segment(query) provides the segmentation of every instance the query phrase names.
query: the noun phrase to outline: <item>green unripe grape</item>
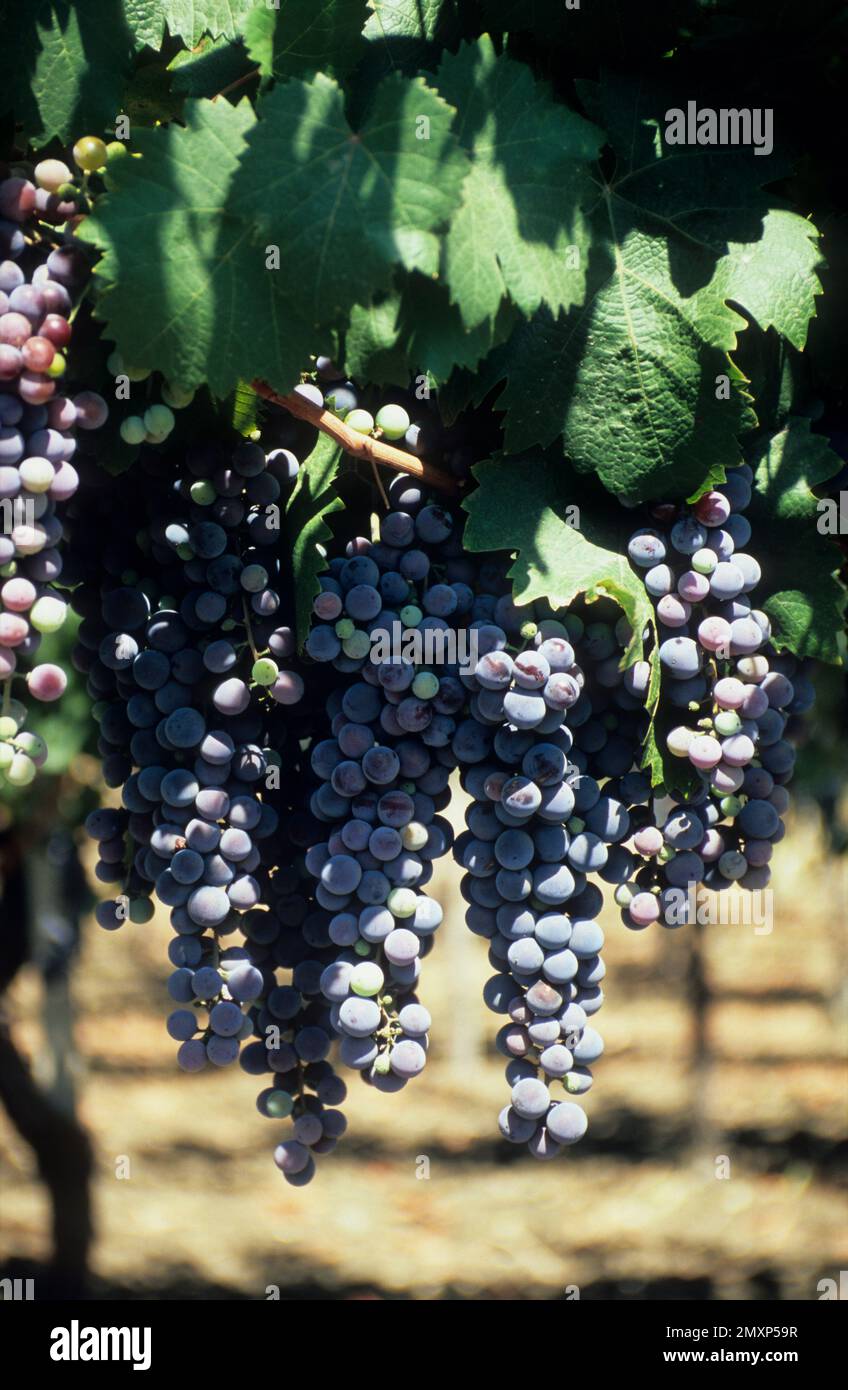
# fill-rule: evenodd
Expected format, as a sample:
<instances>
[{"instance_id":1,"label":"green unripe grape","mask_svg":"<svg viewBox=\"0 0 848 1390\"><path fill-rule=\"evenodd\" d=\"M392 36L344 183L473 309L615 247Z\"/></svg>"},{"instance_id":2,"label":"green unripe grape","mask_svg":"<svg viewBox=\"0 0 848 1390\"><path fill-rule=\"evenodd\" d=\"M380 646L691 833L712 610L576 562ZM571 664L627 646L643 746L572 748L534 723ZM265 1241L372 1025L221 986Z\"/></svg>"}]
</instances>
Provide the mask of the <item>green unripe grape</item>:
<instances>
[{"instance_id":1,"label":"green unripe grape","mask_svg":"<svg viewBox=\"0 0 848 1390\"><path fill-rule=\"evenodd\" d=\"M35 778L37 771L35 762L24 752L16 752L13 757L10 764L5 770L5 774L9 782L13 785L21 787L29 785Z\"/></svg>"},{"instance_id":2,"label":"green unripe grape","mask_svg":"<svg viewBox=\"0 0 848 1390\"><path fill-rule=\"evenodd\" d=\"M388 1075L391 1070L389 1052L383 1052L378 1055L371 1067L372 1074L379 1075Z\"/></svg>"},{"instance_id":3,"label":"green unripe grape","mask_svg":"<svg viewBox=\"0 0 848 1390\"><path fill-rule=\"evenodd\" d=\"M715 552L708 548L704 548L695 552L691 558L691 566L694 571L703 575L710 575L714 570L718 562L718 558Z\"/></svg>"},{"instance_id":4,"label":"green unripe grape","mask_svg":"<svg viewBox=\"0 0 848 1390\"><path fill-rule=\"evenodd\" d=\"M14 737L18 729L18 725L15 719L7 715L0 716L0 739L8 739Z\"/></svg>"},{"instance_id":5,"label":"green unripe grape","mask_svg":"<svg viewBox=\"0 0 848 1390\"><path fill-rule=\"evenodd\" d=\"M437 676L431 672L422 671L415 676L411 688L413 693L417 698L425 700L433 699L439 692L439 681Z\"/></svg>"},{"instance_id":6,"label":"green unripe grape","mask_svg":"<svg viewBox=\"0 0 848 1390\"><path fill-rule=\"evenodd\" d=\"M78 167L87 172L92 172L102 167L107 161L107 148L103 140L95 136L83 136L73 146L73 157Z\"/></svg>"},{"instance_id":7,"label":"green unripe grape","mask_svg":"<svg viewBox=\"0 0 848 1390\"><path fill-rule=\"evenodd\" d=\"M42 766L47 757L48 749L45 740L39 735L30 731L22 731L17 735L16 742L18 750L25 753L33 759L37 766Z\"/></svg>"},{"instance_id":8,"label":"green unripe grape","mask_svg":"<svg viewBox=\"0 0 848 1390\"><path fill-rule=\"evenodd\" d=\"M742 722L739 716L735 711L729 710L723 710L717 714L714 720L714 726L717 733L723 736L730 736L738 732L742 726Z\"/></svg>"},{"instance_id":9,"label":"green unripe grape","mask_svg":"<svg viewBox=\"0 0 848 1390\"><path fill-rule=\"evenodd\" d=\"M16 560L11 560L0 568L0 577L7 578L13 578L17 573L18 568Z\"/></svg>"},{"instance_id":10,"label":"green unripe grape","mask_svg":"<svg viewBox=\"0 0 848 1390\"><path fill-rule=\"evenodd\" d=\"M356 408L348 413L345 419L345 424L355 431L364 435L370 435L374 428L374 417L367 411L360 408Z\"/></svg>"},{"instance_id":11,"label":"green unripe grape","mask_svg":"<svg viewBox=\"0 0 848 1390\"><path fill-rule=\"evenodd\" d=\"M7 743L0 743L0 770L4 770L9 767L15 756L15 751L11 744Z\"/></svg>"},{"instance_id":12,"label":"green unripe grape","mask_svg":"<svg viewBox=\"0 0 848 1390\"><path fill-rule=\"evenodd\" d=\"M252 680L261 686L272 686L279 675L279 668L276 662L270 658L262 657L255 661L252 668Z\"/></svg>"},{"instance_id":13,"label":"green unripe grape","mask_svg":"<svg viewBox=\"0 0 848 1390\"><path fill-rule=\"evenodd\" d=\"M116 139L107 143L106 146L107 162L111 163L127 156L129 153L124 142Z\"/></svg>"},{"instance_id":14,"label":"green unripe grape","mask_svg":"<svg viewBox=\"0 0 848 1390\"><path fill-rule=\"evenodd\" d=\"M260 564L248 564L239 575L241 587L248 592L257 593L265 589L269 581L268 571Z\"/></svg>"},{"instance_id":15,"label":"green unripe grape","mask_svg":"<svg viewBox=\"0 0 848 1390\"><path fill-rule=\"evenodd\" d=\"M574 816L569 819L566 827L569 832L576 835L581 833L585 828L586 822L580 816Z\"/></svg>"},{"instance_id":16,"label":"green unripe grape","mask_svg":"<svg viewBox=\"0 0 848 1390\"><path fill-rule=\"evenodd\" d=\"M31 625L38 631L46 634L56 632L63 626L67 613L67 606L62 600L50 595L42 595L33 605L28 615Z\"/></svg>"},{"instance_id":17,"label":"green unripe grape","mask_svg":"<svg viewBox=\"0 0 848 1390\"><path fill-rule=\"evenodd\" d=\"M399 615L402 622L406 627L417 627L422 620L423 614L421 608L414 604L408 604L401 609Z\"/></svg>"},{"instance_id":18,"label":"green unripe grape","mask_svg":"<svg viewBox=\"0 0 848 1390\"><path fill-rule=\"evenodd\" d=\"M7 716L15 720L19 730L23 726L27 718L28 711L26 706L20 700L13 698L8 703L6 711Z\"/></svg>"},{"instance_id":19,"label":"green unripe grape","mask_svg":"<svg viewBox=\"0 0 848 1390\"><path fill-rule=\"evenodd\" d=\"M63 200L73 200L78 199L81 195L81 191L74 183L66 181L58 187L56 191L57 195Z\"/></svg>"},{"instance_id":20,"label":"green unripe grape","mask_svg":"<svg viewBox=\"0 0 848 1390\"><path fill-rule=\"evenodd\" d=\"M289 1093L281 1089L275 1089L265 1102L265 1108L269 1117L283 1119L288 1117L293 1111L293 1100Z\"/></svg>"},{"instance_id":21,"label":"green unripe grape","mask_svg":"<svg viewBox=\"0 0 848 1390\"><path fill-rule=\"evenodd\" d=\"M403 848L412 852L416 852L425 846L429 838L427 828L419 822L411 821L400 832Z\"/></svg>"},{"instance_id":22,"label":"green unripe grape","mask_svg":"<svg viewBox=\"0 0 848 1390\"><path fill-rule=\"evenodd\" d=\"M413 916L416 910L417 902L417 896L410 888L398 887L391 890L387 899L387 905L393 916L403 919Z\"/></svg>"},{"instance_id":23,"label":"green unripe grape","mask_svg":"<svg viewBox=\"0 0 848 1390\"><path fill-rule=\"evenodd\" d=\"M129 920L137 924L145 924L153 918L154 914L154 906L151 900L146 897L135 897L130 899L129 912Z\"/></svg>"},{"instance_id":24,"label":"green unripe grape","mask_svg":"<svg viewBox=\"0 0 848 1390\"><path fill-rule=\"evenodd\" d=\"M45 373L46 376L52 379L57 379L63 376L67 368L67 362L65 357L61 352L56 351L52 360Z\"/></svg>"},{"instance_id":25,"label":"green unripe grape","mask_svg":"<svg viewBox=\"0 0 848 1390\"><path fill-rule=\"evenodd\" d=\"M119 431L121 439L130 446L137 446L144 442L147 434L143 419L139 416L128 416L122 421Z\"/></svg>"},{"instance_id":26,"label":"green unripe grape","mask_svg":"<svg viewBox=\"0 0 848 1390\"><path fill-rule=\"evenodd\" d=\"M401 782L400 789L413 797L418 790L415 783L411 781Z\"/></svg>"},{"instance_id":27,"label":"green unripe grape","mask_svg":"<svg viewBox=\"0 0 848 1390\"><path fill-rule=\"evenodd\" d=\"M194 558L194 551L189 543L184 542L176 547L176 553L179 558L185 561L188 561ZM173 605L168 605L172 607Z\"/></svg>"},{"instance_id":28,"label":"green unripe grape","mask_svg":"<svg viewBox=\"0 0 848 1390\"><path fill-rule=\"evenodd\" d=\"M697 733L685 726L678 726L669 731L667 738L667 746L672 755L678 757L686 757L691 744Z\"/></svg>"},{"instance_id":29,"label":"green unripe grape","mask_svg":"<svg viewBox=\"0 0 848 1390\"><path fill-rule=\"evenodd\" d=\"M629 883L621 883L615 888L613 896L617 905L623 908L628 907L632 901L634 896L634 889Z\"/></svg>"},{"instance_id":30,"label":"green unripe grape","mask_svg":"<svg viewBox=\"0 0 848 1390\"><path fill-rule=\"evenodd\" d=\"M151 374L151 369L139 366L133 366L124 364L123 369L123 374L132 382L140 382L146 380Z\"/></svg>"},{"instance_id":31,"label":"green unripe grape","mask_svg":"<svg viewBox=\"0 0 848 1390\"><path fill-rule=\"evenodd\" d=\"M225 618L220 625L222 632L229 632L234 630L238 625L234 619L230 618Z\"/></svg>"},{"instance_id":32,"label":"green unripe grape","mask_svg":"<svg viewBox=\"0 0 848 1390\"><path fill-rule=\"evenodd\" d=\"M351 659L358 660L367 656L371 647L371 642L368 634L361 630L356 630L351 636L342 642L342 648L345 655Z\"/></svg>"},{"instance_id":33,"label":"green unripe grape","mask_svg":"<svg viewBox=\"0 0 848 1390\"><path fill-rule=\"evenodd\" d=\"M19 475L27 490L32 493L41 493L47 491L54 480L56 471L53 465L45 458L34 456L22 460L18 466Z\"/></svg>"},{"instance_id":34,"label":"green unripe grape","mask_svg":"<svg viewBox=\"0 0 848 1390\"><path fill-rule=\"evenodd\" d=\"M520 628L520 636L525 641L532 640L537 634L539 629L536 623L532 621L525 621Z\"/></svg>"},{"instance_id":35,"label":"green unripe grape","mask_svg":"<svg viewBox=\"0 0 848 1390\"><path fill-rule=\"evenodd\" d=\"M166 381L162 387L162 397L166 404L174 409L183 409L191 403L195 395L195 389L184 388Z\"/></svg>"},{"instance_id":36,"label":"green unripe grape","mask_svg":"<svg viewBox=\"0 0 848 1390\"><path fill-rule=\"evenodd\" d=\"M381 430L386 439L393 440L403 438L410 425L410 418L404 408L395 404L386 404L378 411L375 422L377 427Z\"/></svg>"},{"instance_id":37,"label":"green unripe grape","mask_svg":"<svg viewBox=\"0 0 848 1390\"><path fill-rule=\"evenodd\" d=\"M383 986L385 977L381 968L374 961L366 960L354 967L350 980L350 990L359 997L371 997L377 995Z\"/></svg>"},{"instance_id":38,"label":"green unripe grape","mask_svg":"<svg viewBox=\"0 0 848 1390\"><path fill-rule=\"evenodd\" d=\"M657 853L656 857L657 863L664 864L670 862L675 856L675 851L670 845L663 845Z\"/></svg>"},{"instance_id":39,"label":"green unripe grape","mask_svg":"<svg viewBox=\"0 0 848 1390\"><path fill-rule=\"evenodd\" d=\"M351 638L356 630L354 622L348 618L338 619L335 625L334 630L336 635L341 641L345 641Z\"/></svg>"},{"instance_id":40,"label":"green unripe grape","mask_svg":"<svg viewBox=\"0 0 848 1390\"><path fill-rule=\"evenodd\" d=\"M168 406L159 404L154 404L145 411L143 419L146 431L150 434L164 438L171 433L175 424L175 416Z\"/></svg>"},{"instance_id":41,"label":"green unripe grape","mask_svg":"<svg viewBox=\"0 0 848 1390\"><path fill-rule=\"evenodd\" d=\"M213 484L207 479L197 479L190 485L190 495L192 500L196 505L203 506L208 506L215 502L217 498L217 493Z\"/></svg>"},{"instance_id":42,"label":"green unripe grape","mask_svg":"<svg viewBox=\"0 0 848 1390\"><path fill-rule=\"evenodd\" d=\"M362 956L368 956L370 953L370 947L368 943L363 940L358 940L354 945L353 949L355 954Z\"/></svg>"},{"instance_id":43,"label":"green unripe grape","mask_svg":"<svg viewBox=\"0 0 848 1390\"><path fill-rule=\"evenodd\" d=\"M743 804L741 799L735 795L728 795L720 800L720 808L723 814L727 818L734 819L740 812Z\"/></svg>"}]
</instances>

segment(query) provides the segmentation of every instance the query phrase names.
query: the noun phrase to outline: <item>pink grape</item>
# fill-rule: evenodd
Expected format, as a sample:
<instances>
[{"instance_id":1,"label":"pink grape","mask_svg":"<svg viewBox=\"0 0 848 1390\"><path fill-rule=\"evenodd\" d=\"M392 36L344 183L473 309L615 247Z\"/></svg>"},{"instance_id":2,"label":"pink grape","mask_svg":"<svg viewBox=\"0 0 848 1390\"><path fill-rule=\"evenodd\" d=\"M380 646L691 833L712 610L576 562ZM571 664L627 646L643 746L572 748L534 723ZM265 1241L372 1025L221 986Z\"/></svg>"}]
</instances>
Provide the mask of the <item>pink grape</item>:
<instances>
[{"instance_id":1,"label":"pink grape","mask_svg":"<svg viewBox=\"0 0 848 1390\"><path fill-rule=\"evenodd\" d=\"M23 367L23 361L19 348L0 342L0 380L8 381L16 378L20 373Z\"/></svg>"},{"instance_id":2,"label":"pink grape","mask_svg":"<svg viewBox=\"0 0 848 1390\"><path fill-rule=\"evenodd\" d=\"M5 680L15 672L17 665L17 659L14 651L4 647L0 647L0 680Z\"/></svg>"},{"instance_id":3,"label":"pink grape","mask_svg":"<svg viewBox=\"0 0 848 1390\"><path fill-rule=\"evenodd\" d=\"M657 896L648 892L640 892L634 896L629 905L629 913L631 918L637 925L646 926L659 919L660 913L660 905Z\"/></svg>"},{"instance_id":4,"label":"pink grape","mask_svg":"<svg viewBox=\"0 0 848 1390\"><path fill-rule=\"evenodd\" d=\"M72 400L65 396L60 395L51 400L48 406L48 424L51 428L61 431L70 429L75 423L77 419L77 409Z\"/></svg>"},{"instance_id":5,"label":"pink grape","mask_svg":"<svg viewBox=\"0 0 848 1390\"><path fill-rule=\"evenodd\" d=\"M0 216L16 222L24 222L32 214L36 204L36 186L27 179L18 177L6 178L0 182Z\"/></svg>"},{"instance_id":6,"label":"pink grape","mask_svg":"<svg viewBox=\"0 0 848 1390\"><path fill-rule=\"evenodd\" d=\"M723 759L733 767L741 768L747 765L753 757L755 752L755 746L751 738L742 732L726 738L721 745Z\"/></svg>"},{"instance_id":7,"label":"pink grape","mask_svg":"<svg viewBox=\"0 0 848 1390\"><path fill-rule=\"evenodd\" d=\"M25 639L29 632L29 624L25 619L14 613L0 613L0 646L7 647L14 647L18 645Z\"/></svg>"},{"instance_id":8,"label":"pink grape","mask_svg":"<svg viewBox=\"0 0 848 1390\"><path fill-rule=\"evenodd\" d=\"M58 501L65 501L76 493L79 483L79 476L75 468L69 462L62 462L57 469L53 480L48 491L48 496L52 499Z\"/></svg>"},{"instance_id":9,"label":"pink grape","mask_svg":"<svg viewBox=\"0 0 848 1390\"><path fill-rule=\"evenodd\" d=\"M37 596L36 588L30 581L22 577L13 577L6 581L0 589L0 597L6 607L14 612L24 612L30 609Z\"/></svg>"},{"instance_id":10,"label":"pink grape","mask_svg":"<svg viewBox=\"0 0 848 1390\"><path fill-rule=\"evenodd\" d=\"M18 388L20 396L29 404L37 405L46 403L55 392L56 388L55 381L31 371L24 371L21 375Z\"/></svg>"},{"instance_id":11,"label":"pink grape","mask_svg":"<svg viewBox=\"0 0 848 1390\"><path fill-rule=\"evenodd\" d=\"M27 677L27 685L32 696L42 702L50 702L60 697L65 691L67 684L67 676L60 666L50 663L43 663L33 668Z\"/></svg>"},{"instance_id":12,"label":"pink grape","mask_svg":"<svg viewBox=\"0 0 848 1390\"><path fill-rule=\"evenodd\" d=\"M676 628L684 625L688 620L691 613L691 607L688 602L672 594L667 594L662 597L657 605L657 615L666 626Z\"/></svg>"},{"instance_id":13,"label":"pink grape","mask_svg":"<svg viewBox=\"0 0 848 1390\"><path fill-rule=\"evenodd\" d=\"M663 846L663 837L661 832L656 826L646 826L635 834L633 843L638 853L644 856L652 856L660 852Z\"/></svg>"},{"instance_id":14,"label":"pink grape","mask_svg":"<svg viewBox=\"0 0 848 1390\"><path fill-rule=\"evenodd\" d=\"M715 652L728 647L731 633L731 625L721 617L709 616L701 621L698 627L697 634L701 646L710 651Z\"/></svg>"},{"instance_id":15,"label":"pink grape","mask_svg":"<svg viewBox=\"0 0 848 1390\"><path fill-rule=\"evenodd\" d=\"M741 767L734 766L726 761L722 761L713 769L711 777L711 787L721 796L732 794L739 790L742 784L744 777Z\"/></svg>"},{"instance_id":16,"label":"pink grape","mask_svg":"<svg viewBox=\"0 0 848 1390\"><path fill-rule=\"evenodd\" d=\"M108 407L104 399L98 394L92 391L83 391L72 399L77 412L76 422L82 429L96 429L102 427L108 417Z\"/></svg>"},{"instance_id":17,"label":"pink grape","mask_svg":"<svg viewBox=\"0 0 848 1390\"><path fill-rule=\"evenodd\" d=\"M288 671L281 671L274 682L269 688L269 692L275 701L283 705L292 705L297 703L303 696L305 688L302 678L296 673Z\"/></svg>"},{"instance_id":18,"label":"pink grape","mask_svg":"<svg viewBox=\"0 0 848 1390\"><path fill-rule=\"evenodd\" d=\"M709 593L709 579L704 575L688 569L680 577L677 583L678 594L689 603L702 602Z\"/></svg>"},{"instance_id":19,"label":"pink grape","mask_svg":"<svg viewBox=\"0 0 848 1390\"><path fill-rule=\"evenodd\" d=\"M751 688L746 686L740 681L733 677L722 677L716 683L713 689L713 698L717 704L726 709L736 710L741 708L746 698L746 694ZM757 717L755 714L750 717Z\"/></svg>"},{"instance_id":20,"label":"pink grape","mask_svg":"<svg viewBox=\"0 0 848 1390\"><path fill-rule=\"evenodd\" d=\"M712 862L720 857L725 848L725 842L720 833L715 828L711 828L706 831L702 841L695 849L698 855L707 862Z\"/></svg>"},{"instance_id":21,"label":"pink grape","mask_svg":"<svg viewBox=\"0 0 848 1390\"><path fill-rule=\"evenodd\" d=\"M721 761L722 755L721 745L714 738L707 736L698 736L689 744L688 757L694 766L702 770L708 770L716 766Z\"/></svg>"},{"instance_id":22,"label":"pink grape","mask_svg":"<svg viewBox=\"0 0 848 1390\"><path fill-rule=\"evenodd\" d=\"M20 349L28 341L32 334L32 325L26 316L18 312L11 311L0 316L0 342Z\"/></svg>"},{"instance_id":23,"label":"pink grape","mask_svg":"<svg viewBox=\"0 0 848 1390\"><path fill-rule=\"evenodd\" d=\"M721 526L730 514L731 508L728 498L719 492L713 491L701 497L695 505L694 512L700 522L707 527L716 527Z\"/></svg>"}]
</instances>

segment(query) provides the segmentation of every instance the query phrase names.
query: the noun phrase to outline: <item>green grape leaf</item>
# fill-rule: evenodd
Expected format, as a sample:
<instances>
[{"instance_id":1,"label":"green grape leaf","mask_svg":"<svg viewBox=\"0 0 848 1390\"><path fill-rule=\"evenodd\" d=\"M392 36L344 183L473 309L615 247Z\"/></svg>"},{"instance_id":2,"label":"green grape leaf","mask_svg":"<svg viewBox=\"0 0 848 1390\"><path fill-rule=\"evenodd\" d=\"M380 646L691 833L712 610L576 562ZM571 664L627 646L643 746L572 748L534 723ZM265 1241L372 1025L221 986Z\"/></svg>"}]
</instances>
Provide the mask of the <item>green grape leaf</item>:
<instances>
[{"instance_id":1,"label":"green grape leaf","mask_svg":"<svg viewBox=\"0 0 848 1390\"><path fill-rule=\"evenodd\" d=\"M753 529L752 547L760 536L763 542L755 551L764 573L757 593L768 595L760 604L772 621L774 644L798 655L832 663L840 662L840 636L845 623L846 591L838 576L842 556L832 537L839 532L839 500L820 503L810 490L838 474L843 464L822 436L813 434L809 419L794 416L779 433L761 442L750 462L755 472L755 489L749 513Z\"/></svg>"},{"instance_id":2,"label":"green grape leaf","mask_svg":"<svg viewBox=\"0 0 848 1390\"><path fill-rule=\"evenodd\" d=\"M231 413L232 427L245 437L249 437L260 426L262 415L262 399L249 383L245 381L239 381L233 393Z\"/></svg>"},{"instance_id":3,"label":"green grape leaf","mask_svg":"<svg viewBox=\"0 0 848 1390\"><path fill-rule=\"evenodd\" d=\"M394 39L433 41L448 18L453 19L456 12L455 0L368 0L368 8L371 12L365 25L364 36L371 41Z\"/></svg>"},{"instance_id":4,"label":"green grape leaf","mask_svg":"<svg viewBox=\"0 0 848 1390\"><path fill-rule=\"evenodd\" d=\"M182 118L183 96L172 84L170 74L157 60L135 70L124 90L121 113L129 118L131 128L156 125Z\"/></svg>"},{"instance_id":5,"label":"green grape leaf","mask_svg":"<svg viewBox=\"0 0 848 1390\"><path fill-rule=\"evenodd\" d=\"M345 338L345 371L348 376L383 386L388 384L407 385L413 369L401 338L400 321L401 295L399 291L375 297L369 304L353 305Z\"/></svg>"},{"instance_id":6,"label":"green grape leaf","mask_svg":"<svg viewBox=\"0 0 848 1390\"><path fill-rule=\"evenodd\" d=\"M341 458L341 449L328 435L320 433L314 448L299 470L295 486L286 507L286 534L291 553L295 588L296 632L298 651L302 650L310 628L313 601L320 588L319 576L327 569L328 560L322 548L333 536L325 518L345 505L334 488Z\"/></svg>"},{"instance_id":7,"label":"green grape leaf","mask_svg":"<svg viewBox=\"0 0 848 1390\"><path fill-rule=\"evenodd\" d=\"M192 50L181 49L168 64L168 71L172 74L171 85L173 93L196 98L214 96L251 71L251 63L243 44L234 43L223 37L213 40L206 37Z\"/></svg>"},{"instance_id":8,"label":"green grape leaf","mask_svg":"<svg viewBox=\"0 0 848 1390\"><path fill-rule=\"evenodd\" d=\"M38 147L57 137L65 144L84 134L101 135L114 124L131 64L133 44L119 0L30 0L7 7L0 47L0 112L12 109L30 141Z\"/></svg>"},{"instance_id":9,"label":"green grape leaf","mask_svg":"<svg viewBox=\"0 0 848 1390\"><path fill-rule=\"evenodd\" d=\"M674 103L635 80L606 78L600 87L578 83L596 117L601 112L616 156L615 174L601 186L594 224L592 284L585 305L566 316L543 309L484 365L475 398L507 379L497 405L507 409L506 448L512 452L561 437L566 452L579 472L596 473L610 490L630 504L657 496L689 497L741 460L737 436L752 421L742 383L727 356L747 321L730 303L802 343L820 286L813 270L819 258L810 225L770 205L760 186L781 172L775 161L740 147L668 146L663 139L663 114Z\"/></svg>"},{"instance_id":10,"label":"green grape leaf","mask_svg":"<svg viewBox=\"0 0 848 1390\"><path fill-rule=\"evenodd\" d=\"M247 134L255 118L248 100L234 106L227 102L186 102L185 127L136 131L132 145L143 156L115 164L115 186L80 227L80 235L104 252L95 270L98 315L128 361L159 370L176 385L191 388L206 382L216 396L224 396L241 380L263 377L280 389L291 389L308 354L320 349L294 303L286 295L282 272L266 269L266 251L252 241L252 223L228 211L232 185Z\"/></svg>"},{"instance_id":11,"label":"green grape leaf","mask_svg":"<svg viewBox=\"0 0 848 1390\"><path fill-rule=\"evenodd\" d=\"M341 77L355 66L363 47L361 32L367 11L365 0L284 0L280 9L255 7L244 22L244 39L251 57L259 66L263 76L276 78L301 77L313 72L330 70Z\"/></svg>"},{"instance_id":12,"label":"green grape leaf","mask_svg":"<svg viewBox=\"0 0 848 1390\"><path fill-rule=\"evenodd\" d=\"M439 248L437 232L457 206L468 163L451 132L452 108L420 78L406 80L398 73L379 84L369 113L356 133L347 125L342 91L332 79L320 73L308 84L293 79L277 85L260 103L261 119L248 136L248 147L234 189L238 211L285 251L280 276L306 318L327 323L355 302L368 303L376 291L389 289L396 264L436 274Z\"/></svg>"},{"instance_id":13,"label":"green grape leaf","mask_svg":"<svg viewBox=\"0 0 848 1390\"><path fill-rule=\"evenodd\" d=\"M546 84L536 82L528 66L496 53L491 39L486 36L443 58L437 78L440 93L458 109L457 133L472 162L463 190L462 205L451 220L445 247L445 277L468 329L493 321L502 299L507 296L527 315L544 302L557 311L583 302L590 238L584 203L595 200L587 166L597 157L604 140L600 129L552 98Z\"/></svg>"},{"instance_id":14,"label":"green grape leaf","mask_svg":"<svg viewBox=\"0 0 848 1390\"><path fill-rule=\"evenodd\" d=\"M654 611L641 578L634 572L626 556L626 540L632 529L624 513L611 517L608 509L587 503L558 461L539 454L482 461L472 470L478 486L462 504L468 515L463 541L468 551L510 550L517 553L508 575L513 579L513 600L520 605L546 598L553 607L566 608L581 594L590 602L603 597L613 599L622 610L633 632L624 657L626 666L643 658L643 631L654 628Z\"/></svg>"},{"instance_id":15,"label":"green grape leaf","mask_svg":"<svg viewBox=\"0 0 848 1390\"><path fill-rule=\"evenodd\" d=\"M346 342L346 368L349 375L381 384L391 383L407 385L414 373L428 378L432 386L446 382L456 367L474 368L496 343L506 338L518 315L508 301L503 302L493 326L487 322L470 331L466 330L457 307L451 303L445 285L417 274L406 276L401 287L369 305L353 307Z\"/></svg>"},{"instance_id":16,"label":"green grape leaf","mask_svg":"<svg viewBox=\"0 0 848 1390\"><path fill-rule=\"evenodd\" d=\"M172 36L181 38L189 49L195 48L205 33L214 38L236 39L246 18L254 9L255 0L124 0L126 19L138 47L149 46L157 50L162 47L166 28Z\"/></svg>"},{"instance_id":17,"label":"green grape leaf","mask_svg":"<svg viewBox=\"0 0 848 1390\"><path fill-rule=\"evenodd\" d=\"M729 350L737 349L739 332L746 328L746 320L736 314L733 321L724 314L726 301L738 303L762 330L773 328L799 351L804 348L810 323L816 312L815 299L823 290L816 271L824 262L818 245L819 233L809 221L783 208L771 208L763 217L761 236L752 241L729 243L727 253L717 264L715 273L704 291L695 296L694 308L702 327L706 326L711 309L720 308L711 341Z\"/></svg>"}]
</instances>

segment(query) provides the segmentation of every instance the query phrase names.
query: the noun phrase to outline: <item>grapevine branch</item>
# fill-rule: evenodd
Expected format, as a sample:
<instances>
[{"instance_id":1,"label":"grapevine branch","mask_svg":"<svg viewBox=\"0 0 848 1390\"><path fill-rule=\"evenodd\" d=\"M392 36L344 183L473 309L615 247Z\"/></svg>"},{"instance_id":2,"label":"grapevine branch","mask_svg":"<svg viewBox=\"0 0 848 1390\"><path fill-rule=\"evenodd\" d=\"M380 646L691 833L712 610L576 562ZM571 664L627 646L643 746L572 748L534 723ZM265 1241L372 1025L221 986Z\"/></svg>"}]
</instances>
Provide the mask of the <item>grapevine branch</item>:
<instances>
[{"instance_id":1,"label":"grapevine branch","mask_svg":"<svg viewBox=\"0 0 848 1390\"><path fill-rule=\"evenodd\" d=\"M460 491L457 482L448 475L408 453L382 441L353 430L331 412L321 408L294 392L281 396L261 380L253 380L253 388L264 399L284 408L297 418L304 420L333 438L347 453L375 464L383 464L397 471L405 472L421 479L425 484L441 491L456 495Z\"/></svg>"}]
</instances>

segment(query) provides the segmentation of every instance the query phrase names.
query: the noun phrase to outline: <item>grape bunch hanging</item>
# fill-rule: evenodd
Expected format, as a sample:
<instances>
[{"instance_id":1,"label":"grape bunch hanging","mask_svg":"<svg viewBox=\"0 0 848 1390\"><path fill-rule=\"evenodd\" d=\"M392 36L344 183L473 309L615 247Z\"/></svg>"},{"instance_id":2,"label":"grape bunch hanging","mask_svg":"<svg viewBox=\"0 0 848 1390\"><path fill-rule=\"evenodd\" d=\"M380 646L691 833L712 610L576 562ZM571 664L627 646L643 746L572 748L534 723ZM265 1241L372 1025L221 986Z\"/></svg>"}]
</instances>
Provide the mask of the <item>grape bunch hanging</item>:
<instances>
[{"instance_id":1,"label":"grape bunch hanging","mask_svg":"<svg viewBox=\"0 0 848 1390\"><path fill-rule=\"evenodd\" d=\"M326 555L303 649L297 651L295 579L280 527L307 449L300 425L276 412L277 441L201 439L187 448L143 446L138 467L115 482L90 465L67 511L73 607L81 619L74 659L93 698L105 779L122 803L93 812L87 824L99 847L98 878L110 888L96 915L105 929L149 921L156 900L171 913L168 1031L185 1072L237 1064L258 1080L260 1113L287 1125L273 1155L289 1183L305 1185L345 1131L346 1080L354 1072L379 1091L401 1091L426 1065L437 1002L428 998L424 965L444 918L443 906L427 891L436 861L452 851L462 870L467 927L486 940L492 970L483 998L501 1021L494 1040L507 1070L499 1133L543 1160L558 1156L587 1131L584 1096L604 1048L595 1017L603 1002L604 934L597 920L609 885L629 927L681 924L665 910L670 890L696 884L761 886L785 802L785 721L808 705L810 685L769 649L766 621L747 598L757 578L743 512L752 481L746 467L696 507L636 533L628 550L656 601L664 709L682 711L687 723L668 730L669 749L692 764L690 789L659 796L638 766L647 729L648 662L621 669L632 632L612 603L577 604L569 611L512 602L508 556L466 553L461 509L404 472L374 491L371 533L355 535L343 515ZM359 389L322 358L297 392L308 413L326 409L349 428L462 477L474 456L472 427L444 429L430 405ZM453 660L428 662L396 653L373 661L376 637L391 633L452 642ZM455 774L470 799L464 830L455 837L447 816Z\"/></svg>"}]
</instances>

